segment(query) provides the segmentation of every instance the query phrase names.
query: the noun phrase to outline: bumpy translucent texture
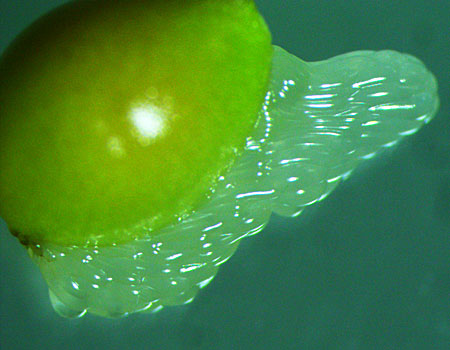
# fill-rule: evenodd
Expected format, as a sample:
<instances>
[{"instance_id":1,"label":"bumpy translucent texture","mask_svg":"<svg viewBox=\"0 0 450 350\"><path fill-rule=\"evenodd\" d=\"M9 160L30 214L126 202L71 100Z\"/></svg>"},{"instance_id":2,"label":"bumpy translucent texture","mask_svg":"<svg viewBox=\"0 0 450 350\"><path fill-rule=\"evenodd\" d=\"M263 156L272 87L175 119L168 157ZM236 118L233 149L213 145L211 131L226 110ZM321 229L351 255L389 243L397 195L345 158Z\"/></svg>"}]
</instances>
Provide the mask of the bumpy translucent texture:
<instances>
[{"instance_id":1,"label":"bumpy translucent texture","mask_svg":"<svg viewBox=\"0 0 450 350\"><path fill-rule=\"evenodd\" d=\"M258 233L267 223L272 212L286 216L296 216L307 206L323 198L362 161L371 157L382 148L391 146L404 136L412 134L432 118L438 107L437 86L433 75L414 57L390 51L375 52L363 51L346 54L323 62L306 63L275 46L272 80L254 134L248 137L246 148L242 156L229 173L221 176L213 194L208 202L192 215L175 225L165 228L155 237L106 248L65 247L52 245L41 246L29 251L40 268L49 286L51 300L57 312L66 317L82 316L87 312L108 317L117 317L140 311L156 311L165 306L189 303L200 289L212 280L221 264L230 258L238 246L240 239Z\"/></svg>"}]
</instances>

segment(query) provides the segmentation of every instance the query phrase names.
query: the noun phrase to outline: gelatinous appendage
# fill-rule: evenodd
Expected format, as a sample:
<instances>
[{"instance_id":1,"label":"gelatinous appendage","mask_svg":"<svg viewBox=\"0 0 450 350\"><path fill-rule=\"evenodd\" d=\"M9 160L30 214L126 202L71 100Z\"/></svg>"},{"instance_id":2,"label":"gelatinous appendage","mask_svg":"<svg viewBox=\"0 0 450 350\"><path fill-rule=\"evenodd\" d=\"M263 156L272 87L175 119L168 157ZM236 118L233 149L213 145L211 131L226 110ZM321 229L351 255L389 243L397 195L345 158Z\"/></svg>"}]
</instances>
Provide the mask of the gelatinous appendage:
<instances>
[{"instance_id":1,"label":"gelatinous appendage","mask_svg":"<svg viewBox=\"0 0 450 350\"><path fill-rule=\"evenodd\" d=\"M165 306L191 302L199 289L207 285L214 277L219 266L233 254L242 238L259 232L266 225L272 212L287 216L297 216L303 208L323 198L362 161L371 157L380 149L391 146L404 136L412 134L432 118L438 107L437 86L434 78L421 62L411 56L391 51L374 52L362 51L339 56L323 62L306 63L275 46L272 81L254 133L248 139L245 151L230 172L220 177L211 197L203 207L175 225L166 228L151 238L111 247L63 247L50 244L30 250L33 259L39 266L49 286L51 299L56 311L67 318L81 316L88 312L107 317L116 317L139 311L156 311Z\"/></svg>"}]
</instances>

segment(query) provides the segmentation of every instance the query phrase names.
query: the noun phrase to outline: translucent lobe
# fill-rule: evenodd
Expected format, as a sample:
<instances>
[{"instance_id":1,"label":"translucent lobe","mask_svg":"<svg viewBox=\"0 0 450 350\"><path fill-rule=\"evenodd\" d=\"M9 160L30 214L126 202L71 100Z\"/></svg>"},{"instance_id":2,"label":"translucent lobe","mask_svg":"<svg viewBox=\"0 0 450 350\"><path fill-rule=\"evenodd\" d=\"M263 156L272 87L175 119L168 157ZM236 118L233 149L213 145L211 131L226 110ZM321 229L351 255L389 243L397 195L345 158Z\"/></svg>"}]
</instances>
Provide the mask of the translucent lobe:
<instances>
[{"instance_id":1,"label":"translucent lobe","mask_svg":"<svg viewBox=\"0 0 450 350\"><path fill-rule=\"evenodd\" d=\"M100 1L72 2L39 20L17 39L0 60L0 214L23 242L68 244L108 244L127 241L145 236L187 214L204 201L220 172L231 165L253 127L267 87L272 51L269 32L252 1L225 0L171 1Z\"/></svg>"},{"instance_id":2,"label":"translucent lobe","mask_svg":"<svg viewBox=\"0 0 450 350\"><path fill-rule=\"evenodd\" d=\"M413 133L430 120L436 112L439 104L436 81L434 77L419 60L412 56L392 51L356 51L321 62L307 63L310 76L306 92L291 85L292 81L296 83L294 67L305 65L297 58L277 53L276 58L283 57L283 63L288 59L293 63L284 65L274 62L275 69L294 78L278 82L278 88L273 96L274 106L270 112L274 132L283 132L278 136L284 140L284 144L273 142L269 152L273 155L270 168L280 187L275 204L275 212L284 215L294 215L300 211L303 206L323 198L362 161L370 158L383 148L392 146L402 138ZM289 93L285 93L283 87L286 83L289 87ZM287 101L282 106L278 107L276 101ZM301 122L304 128L295 128Z\"/></svg>"},{"instance_id":3,"label":"translucent lobe","mask_svg":"<svg viewBox=\"0 0 450 350\"><path fill-rule=\"evenodd\" d=\"M192 301L199 289L207 285L212 279L221 265L233 254L242 238L257 233L264 228L272 212L288 216L296 216L305 207L323 198L360 163L385 147L390 147L403 137L411 134L432 118L438 107L437 87L434 77L418 60L410 56L391 51L361 51L339 56L323 62L306 63L275 46L275 51L271 82L254 132L248 136L245 150L230 171L219 176L217 186L208 201L193 213L178 223L162 228L155 237L110 247L64 247L52 244L42 245L33 256L49 285L53 305L61 315L75 317L89 312L108 317L115 317L141 311L157 311L167 305L183 304Z\"/></svg>"}]
</instances>

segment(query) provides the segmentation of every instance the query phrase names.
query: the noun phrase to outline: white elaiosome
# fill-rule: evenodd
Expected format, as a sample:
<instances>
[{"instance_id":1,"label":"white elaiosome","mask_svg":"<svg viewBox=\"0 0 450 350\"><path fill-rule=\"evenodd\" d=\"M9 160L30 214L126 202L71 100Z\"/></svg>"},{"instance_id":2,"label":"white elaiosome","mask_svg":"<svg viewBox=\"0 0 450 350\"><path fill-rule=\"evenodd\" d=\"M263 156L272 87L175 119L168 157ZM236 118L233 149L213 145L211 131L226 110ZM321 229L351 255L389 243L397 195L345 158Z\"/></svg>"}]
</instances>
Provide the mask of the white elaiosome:
<instances>
[{"instance_id":1,"label":"white elaiosome","mask_svg":"<svg viewBox=\"0 0 450 350\"><path fill-rule=\"evenodd\" d=\"M420 61L411 56L391 51L360 51L339 56L322 62L306 63L276 46L271 83L254 133L248 137L245 151L229 172L220 177L209 201L195 212L176 224L163 229L155 236L112 247L62 247L51 244L39 247L43 256L32 254L49 286L51 299L56 311L65 317L78 317L88 312L107 317L117 317L140 311L156 311L165 306L187 303L193 300L199 289L207 285L214 277L219 266L231 257L243 237L255 234L264 228L273 212L286 216L296 216L307 206L323 198L362 161L370 158L383 147L390 147L403 137L412 134L432 118L438 107L437 85L433 76Z\"/></svg>"}]
</instances>

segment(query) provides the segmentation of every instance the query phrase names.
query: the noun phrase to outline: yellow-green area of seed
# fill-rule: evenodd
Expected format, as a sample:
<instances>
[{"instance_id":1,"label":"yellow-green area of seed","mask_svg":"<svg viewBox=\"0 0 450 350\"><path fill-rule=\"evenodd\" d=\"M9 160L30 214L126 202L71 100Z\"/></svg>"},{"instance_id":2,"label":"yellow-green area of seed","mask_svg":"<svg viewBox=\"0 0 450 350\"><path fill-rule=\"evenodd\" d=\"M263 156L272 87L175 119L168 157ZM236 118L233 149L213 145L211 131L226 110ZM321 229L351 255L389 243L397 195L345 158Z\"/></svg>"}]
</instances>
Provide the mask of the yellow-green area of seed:
<instances>
[{"instance_id":1,"label":"yellow-green area of seed","mask_svg":"<svg viewBox=\"0 0 450 350\"><path fill-rule=\"evenodd\" d=\"M227 169L242 149L254 125L267 88L272 52L270 32L251 0L210 0L104 1L74 1L41 18L17 38L0 58L0 215L23 242L75 245L93 244L108 245L156 234L158 230L194 210L205 201L217 177Z\"/></svg>"}]
</instances>

